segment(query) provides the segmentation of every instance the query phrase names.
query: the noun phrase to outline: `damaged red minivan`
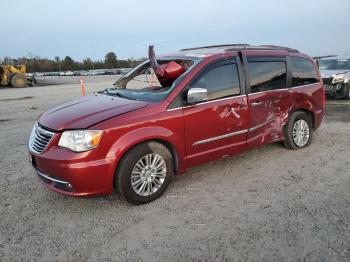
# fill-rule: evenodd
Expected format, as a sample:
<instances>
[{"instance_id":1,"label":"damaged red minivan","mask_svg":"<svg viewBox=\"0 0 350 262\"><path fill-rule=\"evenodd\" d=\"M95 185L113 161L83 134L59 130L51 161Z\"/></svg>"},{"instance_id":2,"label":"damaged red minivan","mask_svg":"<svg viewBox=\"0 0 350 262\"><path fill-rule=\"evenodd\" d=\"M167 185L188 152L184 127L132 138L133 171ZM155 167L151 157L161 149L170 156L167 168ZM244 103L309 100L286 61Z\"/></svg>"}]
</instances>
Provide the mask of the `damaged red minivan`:
<instances>
[{"instance_id":1,"label":"damaged red minivan","mask_svg":"<svg viewBox=\"0 0 350 262\"><path fill-rule=\"evenodd\" d=\"M115 188L120 195L133 204L140 204L154 200L164 192L174 175L182 173L188 168L229 155L234 155L265 144L280 141L289 149L302 149L311 143L313 133L320 125L324 115L325 105L325 93L317 66L310 57L294 49L270 45L256 46L232 44L185 49L173 54L156 57L151 47L149 51L149 59L118 80L114 86L88 96L77 99L54 108L41 115L34 127L29 142L29 148L32 163L40 180L53 190L72 196L111 194Z\"/></svg>"}]
</instances>

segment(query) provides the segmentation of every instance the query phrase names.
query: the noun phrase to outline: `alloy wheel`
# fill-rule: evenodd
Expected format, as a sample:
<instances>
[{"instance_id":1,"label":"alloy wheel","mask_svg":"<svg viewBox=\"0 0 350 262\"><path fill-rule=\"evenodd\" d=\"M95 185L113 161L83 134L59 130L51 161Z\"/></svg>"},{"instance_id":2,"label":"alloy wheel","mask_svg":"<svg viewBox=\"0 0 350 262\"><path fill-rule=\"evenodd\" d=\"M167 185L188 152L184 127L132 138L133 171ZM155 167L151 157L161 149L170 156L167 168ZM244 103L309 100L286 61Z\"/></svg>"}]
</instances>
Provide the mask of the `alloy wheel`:
<instances>
[{"instance_id":1,"label":"alloy wheel","mask_svg":"<svg viewBox=\"0 0 350 262\"><path fill-rule=\"evenodd\" d=\"M304 120L302 119L300 119L296 121L293 126L293 140L295 144L299 147L303 147L308 143L310 135L310 131L308 123Z\"/></svg>"},{"instance_id":2,"label":"alloy wheel","mask_svg":"<svg viewBox=\"0 0 350 262\"><path fill-rule=\"evenodd\" d=\"M131 182L133 190L140 196L149 196L157 192L164 182L166 177L167 171L166 163L164 159L161 155L155 153L151 153L143 156L135 165L132 172L131 177Z\"/></svg>"}]
</instances>

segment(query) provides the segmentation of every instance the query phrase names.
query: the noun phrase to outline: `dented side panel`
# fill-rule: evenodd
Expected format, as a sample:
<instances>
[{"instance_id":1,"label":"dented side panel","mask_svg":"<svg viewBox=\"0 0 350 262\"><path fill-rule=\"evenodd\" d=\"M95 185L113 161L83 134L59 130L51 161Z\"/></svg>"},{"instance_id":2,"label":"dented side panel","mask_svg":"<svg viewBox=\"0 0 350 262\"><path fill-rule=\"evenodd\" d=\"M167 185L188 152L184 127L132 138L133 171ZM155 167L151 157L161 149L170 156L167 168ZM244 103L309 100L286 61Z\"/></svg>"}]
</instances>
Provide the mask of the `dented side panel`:
<instances>
[{"instance_id":1,"label":"dented side panel","mask_svg":"<svg viewBox=\"0 0 350 262\"><path fill-rule=\"evenodd\" d=\"M283 127L288 120L288 115L291 108L289 89L281 89L261 93L249 94L249 102L250 124L247 142L249 149L253 148L276 141L283 140Z\"/></svg>"}]
</instances>

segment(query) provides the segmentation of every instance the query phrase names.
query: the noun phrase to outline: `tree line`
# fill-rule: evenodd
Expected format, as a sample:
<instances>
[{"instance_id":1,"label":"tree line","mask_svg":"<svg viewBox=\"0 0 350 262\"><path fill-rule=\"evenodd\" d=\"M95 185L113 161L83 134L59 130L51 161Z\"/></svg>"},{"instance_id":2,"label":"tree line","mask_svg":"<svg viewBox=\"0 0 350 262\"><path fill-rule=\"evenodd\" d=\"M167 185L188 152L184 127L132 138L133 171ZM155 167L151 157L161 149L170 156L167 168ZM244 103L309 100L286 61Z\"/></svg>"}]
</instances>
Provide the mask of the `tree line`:
<instances>
[{"instance_id":1,"label":"tree line","mask_svg":"<svg viewBox=\"0 0 350 262\"><path fill-rule=\"evenodd\" d=\"M110 69L115 68L130 68L134 67L140 63L145 60L145 58L139 59L130 58L126 60L120 60L114 52L109 52L105 55L104 60L100 60L94 61L90 58L86 58L81 62L73 60L70 56L66 56L62 59L56 55L54 59L42 58L38 56L30 57L25 57L25 56L15 59L8 57L4 57L1 61L0 59L0 64L7 65L16 65L25 64L27 68L27 72L48 72L78 70Z\"/></svg>"}]
</instances>

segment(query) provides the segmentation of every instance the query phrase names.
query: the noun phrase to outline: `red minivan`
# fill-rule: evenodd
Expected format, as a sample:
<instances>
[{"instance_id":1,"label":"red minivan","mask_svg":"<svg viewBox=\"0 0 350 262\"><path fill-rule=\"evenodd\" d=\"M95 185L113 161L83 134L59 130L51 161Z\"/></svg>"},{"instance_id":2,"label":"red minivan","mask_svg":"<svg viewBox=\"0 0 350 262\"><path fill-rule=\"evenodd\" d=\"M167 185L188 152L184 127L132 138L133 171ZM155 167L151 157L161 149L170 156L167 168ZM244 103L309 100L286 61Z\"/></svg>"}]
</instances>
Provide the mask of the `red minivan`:
<instances>
[{"instance_id":1,"label":"red minivan","mask_svg":"<svg viewBox=\"0 0 350 262\"><path fill-rule=\"evenodd\" d=\"M164 192L174 175L182 173L188 168L229 155L234 155L249 149L281 140L288 149L302 149L311 143L313 133L320 125L324 115L325 105L325 94L322 81L315 62L308 56L290 48L268 45L261 46L239 45L232 44L185 49L175 53L155 58L150 48L150 59L141 64L118 80L114 86L88 96L77 99L54 108L41 115L34 127L29 142L29 148L32 163L40 180L55 191L72 196L111 194L115 188L120 195L133 204L140 204L154 200Z\"/></svg>"}]
</instances>

